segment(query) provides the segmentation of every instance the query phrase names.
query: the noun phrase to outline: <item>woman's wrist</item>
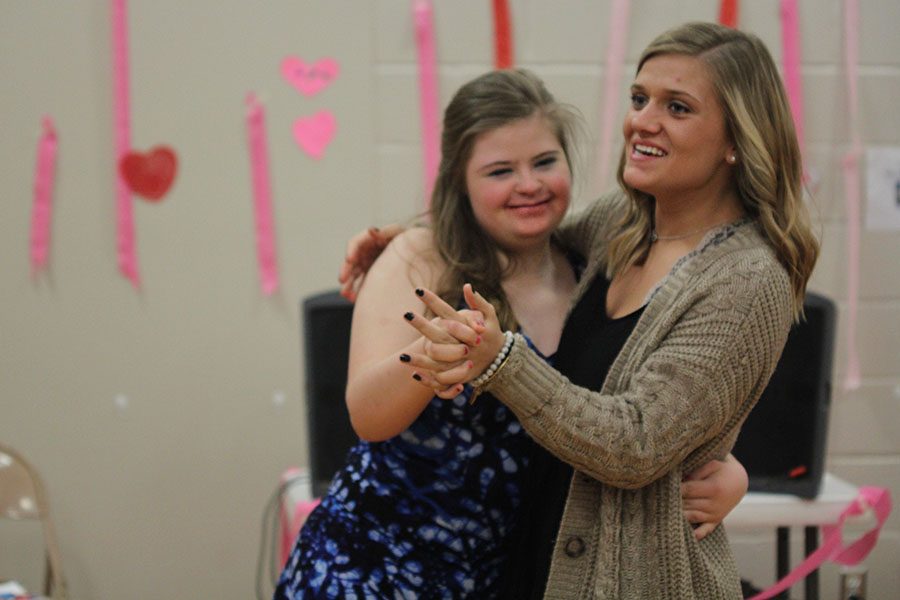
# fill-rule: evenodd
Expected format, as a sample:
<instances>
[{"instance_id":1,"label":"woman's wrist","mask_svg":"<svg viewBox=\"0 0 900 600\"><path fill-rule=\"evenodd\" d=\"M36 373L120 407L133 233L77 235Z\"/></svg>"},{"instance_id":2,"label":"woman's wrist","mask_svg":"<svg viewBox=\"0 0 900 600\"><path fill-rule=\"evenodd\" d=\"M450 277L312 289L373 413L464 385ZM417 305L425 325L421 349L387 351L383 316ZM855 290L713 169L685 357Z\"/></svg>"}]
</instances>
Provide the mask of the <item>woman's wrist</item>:
<instances>
[{"instance_id":1,"label":"woman's wrist","mask_svg":"<svg viewBox=\"0 0 900 600\"><path fill-rule=\"evenodd\" d=\"M505 365L510 353L514 340L514 334L510 331L505 331L503 345L497 353L492 361L480 375L471 381L472 388L479 390L488 384Z\"/></svg>"}]
</instances>

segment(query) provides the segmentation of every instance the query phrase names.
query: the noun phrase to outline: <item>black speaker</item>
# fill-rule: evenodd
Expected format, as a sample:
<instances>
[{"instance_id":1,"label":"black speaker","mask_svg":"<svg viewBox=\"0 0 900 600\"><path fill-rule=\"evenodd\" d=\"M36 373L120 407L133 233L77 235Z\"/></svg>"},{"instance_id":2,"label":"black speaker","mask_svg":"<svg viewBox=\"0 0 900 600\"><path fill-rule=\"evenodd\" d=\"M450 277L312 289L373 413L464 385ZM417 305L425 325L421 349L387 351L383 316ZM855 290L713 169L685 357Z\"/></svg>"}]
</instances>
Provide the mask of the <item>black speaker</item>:
<instances>
[{"instance_id":1,"label":"black speaker","mask_svg":"<svg viewBox=\"0 0 900 600\"><path fill-rule=\"evenodd\" d=\"M335 472L343 467L347 451L359 440L351 426L345 400L350 334L353 305L334 291L311 296L301 302L302 322L304 333L304 341L307 420L312 491L315 497L322 496L326 491Z\"/></svg>"},{"instance_id":2,"label":"black speaker","mask_svg":"<svg viewBox=\"0 0 900 600\"><path fill-rule=\"evenodd\" d=\"M824 472L828 418L831 396L831 384L836 322L836 305L826 297L807 292L804 304L805 320L793 325L780 360L767 387L743 426L732 453L743 463L748 472L750 491L790 494L805 498L815 498L819 492Z\"/></svg>"},{"instance_id":3,"label":"black speaker","mask_svg":"<svg viewBox=\"0 0 900 600\"><path fill-rule=\"evenodd\" d=\"M733 451L748 471L751 491L793 494L805 498L814 498L819 492L824 470L836 323L836 306L828 298L809 292L804 302L805 320L792 326L782 355L768 385L743 426ZM301 307L304 332L305 370L310 469L314 496L320 496L326 491L335 472L343 467L347 450L359 441L350 424L345 402L345 391L353 305L335 291L317 294L302 301Z\"/></svg>"}]
</instances>

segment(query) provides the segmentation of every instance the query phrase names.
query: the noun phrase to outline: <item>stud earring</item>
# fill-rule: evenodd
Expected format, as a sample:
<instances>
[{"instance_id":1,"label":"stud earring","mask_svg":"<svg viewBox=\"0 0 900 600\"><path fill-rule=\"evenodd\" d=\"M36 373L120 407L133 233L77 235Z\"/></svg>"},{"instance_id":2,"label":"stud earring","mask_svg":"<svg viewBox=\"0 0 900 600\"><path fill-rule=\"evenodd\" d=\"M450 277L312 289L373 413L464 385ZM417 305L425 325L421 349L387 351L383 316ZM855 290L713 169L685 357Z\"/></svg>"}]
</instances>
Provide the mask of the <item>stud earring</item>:
<instances>
[{"instance_id":1,"label":"stud earring","mask_svg":"<svg viewBox=\"0 0 900 600\"><path fill-rule=\"evenodd\" d=\"M727 162L732 165L735 164L737 159L736 154L733 153L727 157Z\"/></svg>"}]
</instances>

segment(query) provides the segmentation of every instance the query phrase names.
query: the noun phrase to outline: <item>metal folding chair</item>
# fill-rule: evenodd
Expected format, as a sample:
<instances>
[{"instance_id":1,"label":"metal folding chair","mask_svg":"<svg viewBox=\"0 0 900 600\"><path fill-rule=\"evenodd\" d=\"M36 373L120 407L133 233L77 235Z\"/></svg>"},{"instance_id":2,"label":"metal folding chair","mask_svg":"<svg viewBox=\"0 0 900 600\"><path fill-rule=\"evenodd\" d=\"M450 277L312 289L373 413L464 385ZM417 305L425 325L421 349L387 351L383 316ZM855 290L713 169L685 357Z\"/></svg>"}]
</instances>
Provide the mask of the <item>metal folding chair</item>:
<instances>
[{"instance_id":1,"label":"metal folding chair","mask_svg":"<svg viewBox=\"0 0 900 600\"><path fill-rule=\"evenodd\" d=\"M41 522L43 531L45 563L44 595L51 598L64 600L67 596L66 584L61 565L59 548L43 482L37 472L18 452L6 445L0 443L0 517L15 520L36 520Z\"/></svg>"}]
</instances>

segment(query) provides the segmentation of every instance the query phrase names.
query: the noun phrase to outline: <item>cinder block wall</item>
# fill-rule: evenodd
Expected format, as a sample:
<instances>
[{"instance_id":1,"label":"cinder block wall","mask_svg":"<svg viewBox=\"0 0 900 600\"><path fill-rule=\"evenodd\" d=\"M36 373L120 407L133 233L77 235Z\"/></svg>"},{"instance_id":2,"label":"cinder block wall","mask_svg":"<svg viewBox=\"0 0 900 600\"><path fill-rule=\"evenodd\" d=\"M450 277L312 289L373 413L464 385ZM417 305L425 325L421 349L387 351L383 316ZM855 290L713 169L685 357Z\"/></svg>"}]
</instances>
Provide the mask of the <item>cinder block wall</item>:
<instances>
[{"instance_id":1,"label":"cinder block wall","mask_svg":"<svg viewBox=\"0 0 900 600\"><path fill-rule=\"evenodd\" d=\"M181 598L252 598L262 510L284 468L307 462L298 300L332 287L347 237L364 226L407 218L424 207L414 32L410 0L221 1L130 3L133 146L141 151L165 142L177 150L181 165L176 185L161 204L136 203L135 216L142 288L136 292L116 273L112 175L114 167L108 2L5 2L0 9L0 78L4 83L0 114L0 233L0 438L24 452L42 470L50 491L71 590L75 599L147 598L166 590ZM850 482L900 489L900 395L900 233L861 231L859 342L863 387L845 392L846 330L840 328L827 468ZM850 142L842 49L842 1L800 1L807 144L813 209L824 247L811 287L836 299L846 322L846 220L840 160ZM516 63L535 70L558 96L582 110L590 133L597 136L610 0L511 0ZM900 39L895 32L900 6L895 0L861 2L859 128L865 146L900 146ZM269 299L258 291L243 97L256 91L266 108L282 289ZM438 0L434 4L442 108L459 85L493 66L491 2ZM31 281L27 262L35 147L43 113L54 116L60 138L50 274ZM634 0L620 114L638 53L658 32L686 20L715 20L719 3L713 0ZM279 63L288 54L312 61L331 56L342 65L339 77L316 97L301 96L279 77ZM899 587L900 521L893 516L870 559L870 598L890 598ZM0 528L0 576L19 576L36 589L41 572L29 562L39 545L26 527ZM773 534L762 530L732 535L742 573L758 585L773 581ZM293 120L323 110L334 112L339 132L320 161L302 154L290 135ZM781 60L779 1L741 2L741 27L760 35ZM600 191L591 142L587 144L577 205ZM823 569L822 598L836 598L837 569Z\"/></svg>"}]
</instances>

